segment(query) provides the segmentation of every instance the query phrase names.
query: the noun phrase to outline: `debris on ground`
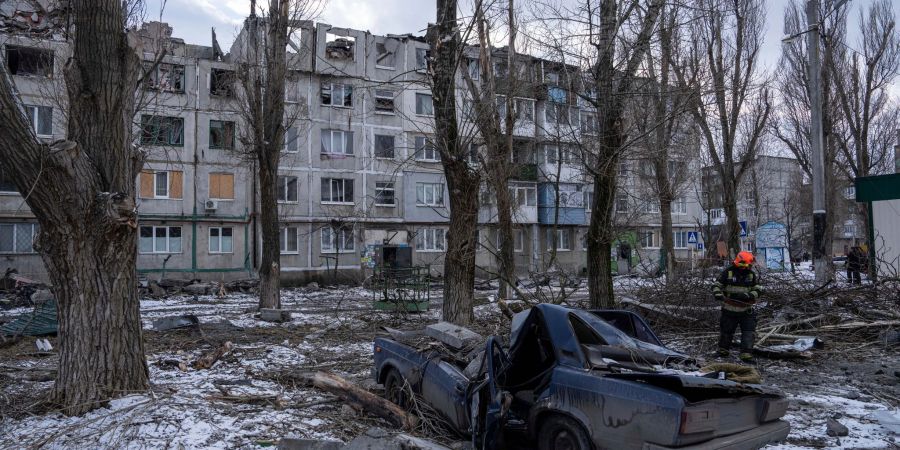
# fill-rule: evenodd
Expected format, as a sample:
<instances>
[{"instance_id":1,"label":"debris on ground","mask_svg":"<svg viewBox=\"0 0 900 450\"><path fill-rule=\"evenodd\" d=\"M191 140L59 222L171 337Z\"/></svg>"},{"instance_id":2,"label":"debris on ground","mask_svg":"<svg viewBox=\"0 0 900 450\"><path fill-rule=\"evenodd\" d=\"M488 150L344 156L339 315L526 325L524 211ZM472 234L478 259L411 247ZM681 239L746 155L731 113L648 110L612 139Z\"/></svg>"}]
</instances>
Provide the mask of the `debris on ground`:
<instances>
[{"instance_id":1,"label":"debris on ground","mask_svg":"<svg viewBox=\"0 0 900 450\"><path fill-rule=\"evenodd\" d=\"M154 320L152 327L155 331L164 331L188 327L199 326L199 320L194 314L186 314L183 315L159 318Z\"/></svg>"},{"instance_id":2,"label":"debris on ground","mask_svg":"<svg viewBox=\"0 0 900 450\"><path fill-rule=\"evenodd\" d=\"M36 306L32 311L22 313L13 320L0 326L0 336L39 336L56 334L58 329L57 308L55 298L51 298Z\"/></svg>"}]
</instances>

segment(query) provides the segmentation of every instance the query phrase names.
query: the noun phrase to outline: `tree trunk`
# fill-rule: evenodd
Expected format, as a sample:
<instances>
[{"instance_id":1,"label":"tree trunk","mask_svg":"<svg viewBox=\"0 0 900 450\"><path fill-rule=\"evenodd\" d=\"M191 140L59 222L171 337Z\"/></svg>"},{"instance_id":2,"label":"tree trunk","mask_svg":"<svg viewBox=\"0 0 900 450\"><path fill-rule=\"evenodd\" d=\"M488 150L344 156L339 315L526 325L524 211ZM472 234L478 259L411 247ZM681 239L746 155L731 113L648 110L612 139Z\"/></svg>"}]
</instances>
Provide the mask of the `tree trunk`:
<instances>
[{"instance_id":1,"label":"tree trunk","mask_svg":"<svg viewBox=\"0 0 900 450\"><path fill-rule=\"evenodd\" d=\"M272 308L277 309L281 307L280 296L280 236L281 232L277 206L277 162L273 169L269 162L260 161L258 177L260 181L260 204L264 206L260 208L260 223L262 242L262 252L258 271L260 279L259 296L259 308Z\"/></svg>"},{"instance_id":2,"label":"tree trunk","mask_svg":"<svg viewBox=\"0 0 900 450\"><path fill-rule=\"evenodd\" d=\"M430 70L434 108L435 144L439 151L448 187L450 208L450 227L447 236L447 247L444 262L444 295L442 316L443 320L465 326L473 321L475 257L477 244L476 239L478 208L478 193L481 180L478 172L469 169L459 134L456 104L455 84L461 46L457 26L457 0L437 0L437 23L429 28L426 38L431 47L433 60Z\"/></svg>"},{"instance_id":3,"label":"tree trunk","mask_svg":"<svg viewBox=\"0 0 900 450\"><path fill-rule=\"evenodd\" d=\"M18 106L11 79L4 70L0 75L0 161L20 192L30 193L24 198L42 228L35 242L49 273L57 303L59 323L59 370L51 395L66 414L82 414L119 395L146 390L150 383L144 355L137 289L135 179L143 163L141 154L133 150L131 130L134 111L134 92L140 73L140 62L125 36L126 18L122 3L114 0L90 1L72 1L73 34L72 57L66 64L65 77L69 108L66 140L49 147L36 139Z\"/></svg>"},{"instance_id":4,"label":"tree trunk","mask_svg":"<svg viewBox=\"0 0 900 450\"><path fill-rule=\"evenodd\" d=\"M499 261L500 281L498 294L500 298L507 299L513 291L509 286L515 282L514 241L513 231L512 204L509 192L507 177L500 177L498 173L491 177L493 186L497 194L498 224L498 232L500 236ZM499 172L508 173L506 161L508 161L508 154L503 152L507 157L505 160L499 158L502 162L494 170Z\"/></svg>"},{"instance_id":5,"label":"tree trunk","mask_svg":"<svg viewBox=\"0 0 900 450\"><path fill-rule=\"evenodd\" d=\"M736 188L734 178L728 178L726 175L723 179L723 197L724 203L723 207L726 218L726 243L729 254L729 258L735 257L737 253L741 251L740 233L741 231L736 200Z\"/></svg>"},{"instance_id":6,"label":"tree trunk","mask_svg":"<svg viewBox=\"0 0 900 450\"><path fill-rule=\"evenodd\" d=\"M594 177L593 187L594 191L591 217L588 229L588 283L590 303L592 308L611 308L615 306L612 278L610 251L612 247L612 212L615 202L616 178L616 169L619 165L610 163L608 167L606 176L600 176Z\"/></svg>"},{"instance_id":7,"label":"tree trunk","mask_svg":"<svg viewBox=\"0 0 900 450\"><path fill-rule=\"evenodd\" d=\"M671 206L672 202L669 196L664 195L659 198L660 204L661 232L662 236L662 246L665 256L666 281L670 283L676 281L676 263L674 251L674 236L671 212Z\"/></svg>"}]
</instances>

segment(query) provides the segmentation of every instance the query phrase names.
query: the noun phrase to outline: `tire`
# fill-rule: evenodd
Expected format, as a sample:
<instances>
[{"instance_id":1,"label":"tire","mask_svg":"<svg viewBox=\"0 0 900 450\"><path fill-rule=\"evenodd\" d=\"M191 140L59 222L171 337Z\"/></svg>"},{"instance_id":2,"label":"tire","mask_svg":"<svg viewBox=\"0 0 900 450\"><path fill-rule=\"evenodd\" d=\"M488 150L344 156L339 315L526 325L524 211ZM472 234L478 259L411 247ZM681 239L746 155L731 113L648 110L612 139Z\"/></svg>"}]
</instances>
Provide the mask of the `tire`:
<instances>
[{"instance_id":1,"label":"tire","mask_svg":"<svg viewBox=\"0 0 900 450\"><path fill-rule=\"evenodd\" d=\"M590 440L580 424L568 417L560 415L552 415L545 418L539 428L538 441L538 450L591 450L593 447Z\"/></svg>"},{"instance_id":2,"label":"tire","mask_svg":"<svg viewBox=\"0 0 900 450\"><path fill-rule=\"evenodd\" d=\"M391 367L386 375L384 384L385 388L385 398L401 407L406 407L409 405L408 394L404 389L405 384L404 379L397 369Z\"/></svg>"}]
</instances>

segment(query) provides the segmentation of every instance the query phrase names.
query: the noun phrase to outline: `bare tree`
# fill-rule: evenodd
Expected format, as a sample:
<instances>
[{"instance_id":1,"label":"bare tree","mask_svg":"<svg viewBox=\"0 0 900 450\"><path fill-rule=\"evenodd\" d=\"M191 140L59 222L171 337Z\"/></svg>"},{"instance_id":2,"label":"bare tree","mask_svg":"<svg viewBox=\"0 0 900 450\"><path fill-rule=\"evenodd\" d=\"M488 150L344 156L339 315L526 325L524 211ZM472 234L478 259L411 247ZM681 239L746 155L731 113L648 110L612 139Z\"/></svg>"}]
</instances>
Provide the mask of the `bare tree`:
<instances>
[{"instance_id":1,"label":"bare tree","mask_svg":"<svg viewBox=\"0 0 900 450\"><path fill-rule=\"evenodd\" d=\"M673 66L680 87L693 95L689 108L700 130L708 153L720 180L727 225L727 248L732 255L741 249L740 232L736 195L738 186L758 151L771 108L769 92L761 83L756 64L762 40L765 17L765 3L761 0L699 0L695 5L690 37L693 47L681 61Z\"/></svg>"},{"instance_id":2,"label":"bare tree","mask_svg":"<svg viewBox=\"0 0 900 450\"><path fill-rule=\"evenodd\" d=\"M126 34L128 14L139 2L73 0L69 5L71 16L71 55L63 68L68 97L68 122L65 139L48 145L36 137L22 111L11 76L4 68L0 74L0 145L3 168L16 185L42 228L35 244L46 266L58 304L60 349L59 370L51 397L68 414L81 414L118 395L148 389L149 379L141 332L137 286L135 180L145 156L133 146L132 130L136 93L141 77L141 63Z\"/></svg>"},{"instance_id":3,"label":"bare tree","mask_svg":"<svg viewBox=\"0 0 900 450\"><path fill-rule=\"evenodd\" d=\"M258 270L260 279L259 308L280 308L280 226L277 196L278 169L284 147L286 124L285 89L288 72L286 50L290 33L300 19L310 17L318 11L320 3L315 0L269 0L266 18L256 16L256 0L251 0L251 12L246 21L247 39L238 76L241 83L241 111L247 126L244 138L245 152L254 160L258 178L260 208L259 212L262 241L261 257Z\"/></svg>"},{"instance_id":4,"label":"bare tree","mask_svg":"<svg viewBox=\"0 0 900 450\"><path fill-rule=\"evenodd\" d=\"M598 121L598 137L595 141L596 147L586 159L592 164L587 165L593 184L593 199L592 212L588 230L588 282L590 302L593 307L612 307L614 303L611 268L609 253L613 240L613 209L615 202L618 162L627 140L625 133L625 108L639 69L647 54L651 37L665 1L661 0L619 2L615 0L602 0L598 4L587 0L581 5L582 17L587 20L590 45L595 52L590 62L588 71L597 97L585 97L586 101L596 108ZM636 9L646 9L639 19L634 19Z\"/></svg>"},{"instance_id":5,"label":"bare tree","mask_svg":"<svg viewBox=\"0 0 900 450\"><path fill-rule=\"evenodd\" d=\"M851 177L861 177L889 170L897 121L900 117L900 108L890 98L887 89L894 81L900 68L900 39L891 2L887 0L875 0L864 13L860 9L859 22L861 33L858 45L860 52L832 48L836 55L827 61L835 74L836 96L851 139L840 143L839 148L844 157ZM874 237L869 225L868 209L860 207L859 212L865 223L866 240L870 248L870 278L875 279L875 268Z\"/></svg>"},{"instance_id":6,"label":"bare tree","mask_svg":"<svg viewBox=\"0 0 900 450\"><path fill-rule=\"evenodd\" d=\"M475 260L477 244L476 234L479 204L478 197L481 174L467 163L467 150L463 144L458 125L456 86L456 76L461 56L462 40L458 29L456 0L437 0L436 23L429 26L427 36L431 49L432 62L429 66L434 108L435 145L439 152L450 195L450 221L444 265L444 295L442 313L443 319L461 325L467 325L473 321Z\"/></svg>"}]
</instances>

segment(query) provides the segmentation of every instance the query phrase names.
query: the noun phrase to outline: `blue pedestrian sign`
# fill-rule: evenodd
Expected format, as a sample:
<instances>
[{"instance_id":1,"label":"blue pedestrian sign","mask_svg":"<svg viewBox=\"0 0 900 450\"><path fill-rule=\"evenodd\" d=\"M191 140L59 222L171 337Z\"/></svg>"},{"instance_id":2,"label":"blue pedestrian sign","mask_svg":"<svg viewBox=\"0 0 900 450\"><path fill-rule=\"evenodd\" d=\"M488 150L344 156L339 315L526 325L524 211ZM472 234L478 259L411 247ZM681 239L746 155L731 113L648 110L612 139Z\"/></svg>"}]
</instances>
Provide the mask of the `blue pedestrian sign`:
<instances>
[{"instance_id":1,"label":"blue pedestrian sign","mask_svg":"<svg viewBox=\"0 0 900 450\"><path fill-rule=\"evenodd\" d=\"M695 231L688 231L687 234L688 237L687 242L690 244L697 244L698 242L698 233Z\"/></svg>"},{"instance_id":2,"label":"blue pedestrian sign","mask_svg":"<svg viewBox=\"0 0 900 450\"><path fill-rule=\"evenodd\" d=\"M740 228L740 237L746 237L747 235L747 222L745 221L741 221L739 222Z\"/></svg>"},{"instance_id":3,"label":"blue pedestrian sign","mask_svg":"<svg viewBox=\"0 0 900 450\"><path fill-rule=\"evenodd\" d=\"M702 242L698 242L696 245L697 250L703 250L704 248L704 244Z\"/></svg>"}]
</instances>

